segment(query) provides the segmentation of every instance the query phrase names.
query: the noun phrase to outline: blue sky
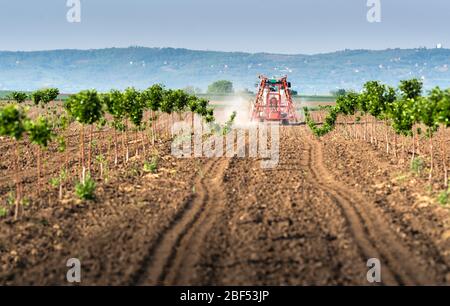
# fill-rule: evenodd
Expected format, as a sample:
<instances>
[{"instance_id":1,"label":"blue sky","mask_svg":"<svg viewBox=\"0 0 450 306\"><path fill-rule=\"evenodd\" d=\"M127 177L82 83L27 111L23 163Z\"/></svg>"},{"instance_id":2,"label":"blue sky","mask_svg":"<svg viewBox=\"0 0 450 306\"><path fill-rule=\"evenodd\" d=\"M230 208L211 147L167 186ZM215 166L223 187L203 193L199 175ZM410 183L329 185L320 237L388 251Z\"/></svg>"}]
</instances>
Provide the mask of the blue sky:
<instances>
[{"instance_id":1,"label":"blue sky","mask_svg":"<svg viewBox=\"0 0 450 306\"><path fill-rule=\"evenodd\" d=\"M82 7L81 24L68 23L66 19L66 0L0 0L0 50L40 50L73 48L84 49L110 47L126 47L132 45L152 47L178 47L205 50L292 53L318 53L346 49L359 49L412 48L422 46L433 47L438 43L450 48L450 0L381 0L382 10L382 23L368 23L366 17L367 11L366 0L285 0L279 1L257 0L229 0L225 1L201 0L81 0Z\"/></svg>"}]
</instances>

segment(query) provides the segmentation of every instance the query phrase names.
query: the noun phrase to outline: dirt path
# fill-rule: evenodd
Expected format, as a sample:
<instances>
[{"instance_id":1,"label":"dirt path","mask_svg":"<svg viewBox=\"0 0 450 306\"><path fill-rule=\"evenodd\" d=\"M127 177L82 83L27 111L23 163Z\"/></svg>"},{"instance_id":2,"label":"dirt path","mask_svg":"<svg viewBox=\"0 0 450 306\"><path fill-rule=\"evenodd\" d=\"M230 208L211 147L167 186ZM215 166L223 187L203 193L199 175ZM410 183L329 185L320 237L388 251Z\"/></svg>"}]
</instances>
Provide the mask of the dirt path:
<instances>
[{"instance_id":1,"label":"dirt path","mask_svg":"<svg viewBox=\"0 0 450 306\"><path fill-rule=\"evenodd\" d=\"M185 207L176 217L170 227L159 236L157 244L150 250L150 261L144 265L148 265L138 279L137 285L187 285L191 283L190 279L195 272L195 265L198 261L199 251L205 238L212 226L216 218L223 208L225 201L223 190L223 180L224 172L228 164L228 159L213 159L208 162L194 185L194 194Z\"/></svg>"},{"instance_id":2,"label":"dirt path","mask_svg":"<svg viewBox=\"0 0 450 306\"><path fill-rule=\"evenodd\" d=\"M378 258L383 264L383 278L385 284L404 284L408 285L421 284L433 284L434 279L432 275L424 269L424 261L414 256L407 246L404 245L401 238L394 232L390 230L389 221L389 217L377 210L374 205L360 194L342 183L334 179L327 169L323 166L323 155L321 145L317 141L306 142L308 147L310 161L309 166L318 187L324 190L327 194L338 205L346 219L349 229L360 251L367 259L372 258Z\"/></svg>"}]
</instances>

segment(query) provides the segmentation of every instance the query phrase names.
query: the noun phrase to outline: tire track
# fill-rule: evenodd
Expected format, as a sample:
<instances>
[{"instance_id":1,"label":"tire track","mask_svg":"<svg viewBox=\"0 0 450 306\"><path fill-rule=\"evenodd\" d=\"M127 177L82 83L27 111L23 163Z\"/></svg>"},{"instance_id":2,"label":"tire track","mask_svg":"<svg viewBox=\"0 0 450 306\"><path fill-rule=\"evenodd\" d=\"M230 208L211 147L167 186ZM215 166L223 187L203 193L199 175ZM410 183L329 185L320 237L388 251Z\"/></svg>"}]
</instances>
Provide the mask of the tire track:
<instances>
[{"instance_id":1,"label":"tire track","mask_svg":"<svg viewBox=\"0 0 450 306\"><path fill-rule=\"evenodd\" d=\"M411 250L403 245L401 239L390 229L389 224L385 219L385 216L376 211L371 205L363 196L338 182L333 177L323 165L323 157L321 144L315 141L308 140L306 143L309 155L308 167L316 182L318 187L321 189L338 205L347 221L350 230L365 261L371 258L376 258L380 259L382 267L382 279L384 284L392 285L395 284L410 285L419 284L431 284L435 283L435 279L424 266L424 261L415 257Z\"/></svg>"},{"instance_id":2,"label":"tire track","mask_svg":"<svg viewBox=\"0 0 450 306\"><path fill-rule=\"evenodd\" d=\"M218 215L224 206L225 202L225 196L223 190L223 183L224 173L229 163L229 159L210 159L203 170L203 175L199 177L195 184L195 195L190 199L185 208L175 219L173 223L166 231L162 233L155 245L150 250L148 259L144 264L136 280L136 285L175 285L192 284L191 279L196 273L196 266L205 237L213 225Z\"/></svg>"}]
</instances>

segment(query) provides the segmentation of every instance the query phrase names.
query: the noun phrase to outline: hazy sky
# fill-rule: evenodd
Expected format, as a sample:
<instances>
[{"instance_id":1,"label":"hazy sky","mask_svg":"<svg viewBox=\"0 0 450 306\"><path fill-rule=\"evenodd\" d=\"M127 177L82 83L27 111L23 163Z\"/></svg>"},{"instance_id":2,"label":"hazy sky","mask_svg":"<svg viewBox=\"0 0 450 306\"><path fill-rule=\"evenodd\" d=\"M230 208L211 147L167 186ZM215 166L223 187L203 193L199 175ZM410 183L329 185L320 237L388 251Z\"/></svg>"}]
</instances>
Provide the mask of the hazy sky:
<instances>
[{"instance_id":1,"label":"hazy sky","mask_svg":"<svg viewBox=\"0 0 450 306\"><path fill-rule=\"evenodd\" d=\"M41 50L71 48L85 49L109 47L126 47L132 45L152 47L179 47L192 49L211 50L292 53L317 53L337 50L362 48L366 49L409 48L422 46L433 47L439 42L445 47L450 47L450 0L381 0L382 10L381 23L369 23L366 18L368 9L366 0L210 0L81 0L81 23L69 23L66 19L68 8L65 0L0 0L0 50Z\"/></svg>"}]
</instances>

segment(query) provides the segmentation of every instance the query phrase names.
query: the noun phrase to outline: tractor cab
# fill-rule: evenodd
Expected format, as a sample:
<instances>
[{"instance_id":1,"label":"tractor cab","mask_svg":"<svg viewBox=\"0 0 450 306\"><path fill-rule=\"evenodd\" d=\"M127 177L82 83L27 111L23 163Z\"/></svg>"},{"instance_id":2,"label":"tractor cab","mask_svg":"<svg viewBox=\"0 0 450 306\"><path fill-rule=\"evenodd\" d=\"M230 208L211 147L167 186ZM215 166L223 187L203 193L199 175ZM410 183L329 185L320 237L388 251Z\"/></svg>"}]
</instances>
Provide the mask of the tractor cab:
<instances>
[{"instance_id":1,"label":"tractor cab","mask_svg":"<svg viewBox=\"0 0 450 306\"><path fill-rule=\"evenodd\" d=\"M293 121L297 122L297 118L294 109L290 92L291 83L287 81L287 77L270 79L260 75L260 80L261 80L256 100L253 106L252 117L252 121L257 120L261 122L270 121L275 122L279 122L283 124L289 124L289 122Z\"/></svg>"}]
</instances>

